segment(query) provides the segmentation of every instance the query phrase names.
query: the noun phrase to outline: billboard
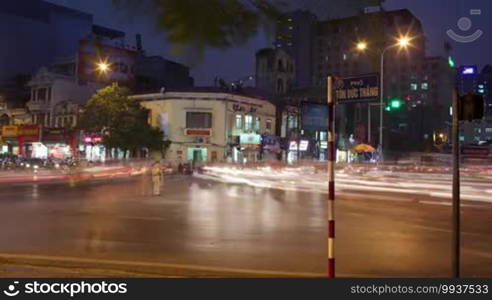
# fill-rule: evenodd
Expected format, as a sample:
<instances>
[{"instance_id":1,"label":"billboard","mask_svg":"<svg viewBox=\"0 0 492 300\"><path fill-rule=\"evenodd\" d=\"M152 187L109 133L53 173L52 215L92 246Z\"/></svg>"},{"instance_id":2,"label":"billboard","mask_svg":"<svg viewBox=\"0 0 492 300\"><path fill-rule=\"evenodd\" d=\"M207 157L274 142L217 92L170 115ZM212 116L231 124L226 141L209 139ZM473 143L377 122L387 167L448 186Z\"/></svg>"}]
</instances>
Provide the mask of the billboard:
<instances>
[{"instance_id":1,"label":"billboard","mask_svg":"<svg viewBox=\"0 0 492 300\"><path fill-rule=\"evenodd\" d=\"M18 136L18 126L14 125L7 125L2 127L2 137L5 138L14 138Z\"/></svg>"},{"instance_id":2,"label":"billboard","mask_svg":"<svg viewBox=\"0 0 492 300\"><path fill-rule=\"evenodd\" d=\"M301 120L302 129L308 131L327 131L328 127L328 106L323 104L303 103L301 111L302 115Z\"/></svg>"},{"instance_id":3,"label":"billboard","mask_svg":"<svg viewBox=\"0 0 492 300\"><path fill-rule=\"evenodd\" d=\"M39 138L40 132L40 126L36 124L32 125L20 125L18 128L18 136L29 137Z\"/></svg>"},{"instance_id":4,"label":"billboard","mask_svg":"<svg viewBox=\"0 0 492 300\"><path fill-rule=\"evenodd\" d=\"M252 133L251 134L247 133L249 134L241 134L240 137L240 144L241 148L257 149L261 148L262 138L260 135Z\"/></svg>"},{"instance_id":5,"label":"billboard","mask_svg":"<svg viewBox=\"0 0 492 300\"><path fill-rule=\"evenodd\" d=\"M351 103L370 102L379 101L380 97L379 76L378 74L370 74L361 76L344 78L337 78L334 85L335 91L335 98L338 104Z\"/></svg>"},{"instance_id":6,"label":"billboard","mask_svg":"<svg viewBox=\"0 0 492 300\"><path fill-rule=\"evenodd\" d=\"M135 85L135 67L137 52L132 50L107 44L97 41L86 39L79 42L78 74L79 80L84 81L96 82L104 84L109 84L113 82L117 82L123 85L131 87ZM107 72L102 72L98 67L100 63L105 63L108 67Z\"/></svg>"}]
</instances>

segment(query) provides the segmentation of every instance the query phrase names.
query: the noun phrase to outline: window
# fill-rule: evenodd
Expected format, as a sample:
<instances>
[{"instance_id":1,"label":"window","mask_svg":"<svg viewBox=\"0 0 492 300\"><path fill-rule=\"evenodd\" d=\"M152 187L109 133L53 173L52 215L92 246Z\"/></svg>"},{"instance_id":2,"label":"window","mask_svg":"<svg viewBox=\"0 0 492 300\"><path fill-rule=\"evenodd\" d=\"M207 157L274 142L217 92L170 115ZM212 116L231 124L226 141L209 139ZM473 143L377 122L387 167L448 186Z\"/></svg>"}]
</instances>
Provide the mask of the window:
<instances>
[{"instance_id":1,"label":"window","mask_svg":"<svg viewBox=\"0 0 492 300\"><path fill-rule=\"evenodd\" d=\"M288 129L293 129L297 128L297 117L295 116L289 116L288 119L288 125L287 123Z\"/></svg>"},{"instance_id":2,"label":"window","mask_svg":"<svg viewBox=\"0 0 492 300\"><path fill-rule=\"evenodd\" d=\"M235 128L238 129L242 129L243 125L243 120L241 119L243 119L241 114L236 114L235 119Z\"/></svg>"},{"instance_id":3,"label":"window","mask_svg":"<svg viewBox=\"0 0 492 300\"><path fill-rule=\"evenodd\" d=\"M418 89L418 85L415 83L411 83L410 87L412 91L413 90L414 91Z\"/></svg>"},{"instance_id":4,"label":"window","mask_svg":"<svg viewBox=\"0 0 492 300\"><path fill-rule=\"evenodd\" d=\"M490 133L492 133L492 128L487 128L486 127L485 132L489 134Z\"/></svg>"},{"instance_id":5,"label":"window","mask_svg":"<svg viewBox=\"0 0 492 300\"><path fill-rule=\"evenodd\" d=\"M271 119L267 119L266 122L266 130L267 132L271 132L272 128L272 121Z\"/></svg>"},{"instance_id":6,"label":"window","mask_svg":"<svg viewBox=\"0 0 492 300\"><path fill-rule=\"evenodd\" d=\"M38 89L37 94L37 101L40 101L45 102L46 100L47 93L47 89L45 88L40 88L42 89Z\"/></svg>"},{"instance_id":7,"label":"window","mask_svg":"<svg viewBox=\"0 0 492 300\"><path fill-rule=\"evenodd\" d=\"M189 128L208 128L206 129L212 128L212 113L200 112L187 112L186 115L186 127Z\"/></svg>"},{"instance_id":8,"label":"window","mask_svg":"<svg viewBox=\"0 0 492 300\"><path fill-rule=\"evenodd\" d=\"M421 88L423 90L428 90L429 86L427 82L423 82L425 83L422 83Z\"/></svg>"},{"instance_id":9,"label":"window","mask_svg":"<svg viewBox=\"0 0 492 300\"><path fill-rule=\"evenodd\" d=\"M255 120L255 131L258 132L260 131L261 127L261 119L258 117L256 117Z\"/></svg>"},{"instance_id":10,"label":"window","mask_svg":"<svg viewBox=\"0 0 492 300\"><path fill-rule=\"evenodd\" d=\"M253 116L249 115L247 115L245 116L244 129L246 131L252 131L253 129Z\"/></svg>"}]
</instances>

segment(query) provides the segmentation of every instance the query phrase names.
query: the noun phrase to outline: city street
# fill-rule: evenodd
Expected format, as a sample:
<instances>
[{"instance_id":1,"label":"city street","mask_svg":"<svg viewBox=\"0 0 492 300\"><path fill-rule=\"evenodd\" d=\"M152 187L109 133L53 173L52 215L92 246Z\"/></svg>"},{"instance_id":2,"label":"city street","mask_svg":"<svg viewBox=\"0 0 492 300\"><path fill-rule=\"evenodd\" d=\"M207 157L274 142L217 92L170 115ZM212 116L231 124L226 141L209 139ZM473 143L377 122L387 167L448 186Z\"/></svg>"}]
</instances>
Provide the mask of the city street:
<instances>
[{"instance_id":1,"label":"city street","mask_svg":"<svg viewBox=\"0 0 492 300\"><path fill-rule=\"evenodd\" d=\"M22 268L15 269L16 264L36 268L45 266L60 268L46 271L49 276L61 272L101 276L197 276L268 277L289 276L327 276L326 192L313 190L297 190L293 188L271 187L215 180L204 175L200 177L172 176L165 181L163 196L150 197L150 182L142 177L131 179L117 179L111 182L51 183L2 183L0 187L0 215L2 227L0 231L0 276L22 276ZM346 185L337 192L336 213L336 259L338 276L419 277L450 276L450 231L451 207L442 194L407 193L395 190L361 190L356 186ZM463 277L492 276L492 205L486 201L467 201L462 208L463 240ZM480 187L484 183L477 180L475 185ZM26 276L37 272L26 271Z\"/></svg>"}]
</instances>

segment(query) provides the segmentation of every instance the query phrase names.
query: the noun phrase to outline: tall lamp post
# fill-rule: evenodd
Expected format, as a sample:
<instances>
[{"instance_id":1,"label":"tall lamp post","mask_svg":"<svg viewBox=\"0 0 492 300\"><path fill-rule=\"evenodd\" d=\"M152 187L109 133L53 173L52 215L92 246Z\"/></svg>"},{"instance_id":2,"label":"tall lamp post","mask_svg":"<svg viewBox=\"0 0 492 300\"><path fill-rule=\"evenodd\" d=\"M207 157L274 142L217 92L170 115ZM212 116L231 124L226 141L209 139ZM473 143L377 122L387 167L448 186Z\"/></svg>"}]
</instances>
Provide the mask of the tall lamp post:
<instances>
[{"instance_id":1,"label":"tall lamp post","mask_svg":"<svg viewBox=\"0 0 492 300\"><path fill-rule=\"evenodd\" d=\"M404 49L408 48L411 44L410 43L412 39L407 36L400 36L395 44L390 45L382 49L381 53L380 64L380 112L379 145L379 149L380 157L383 158L383 120L384 116L383 112L384 108L384 56L387 51L395 47L399 47L400 49ZM368 47L367 42L363 41L359 41L356 46L357 51L361 52L365 51Z\"/></svg>"}]
</instances>

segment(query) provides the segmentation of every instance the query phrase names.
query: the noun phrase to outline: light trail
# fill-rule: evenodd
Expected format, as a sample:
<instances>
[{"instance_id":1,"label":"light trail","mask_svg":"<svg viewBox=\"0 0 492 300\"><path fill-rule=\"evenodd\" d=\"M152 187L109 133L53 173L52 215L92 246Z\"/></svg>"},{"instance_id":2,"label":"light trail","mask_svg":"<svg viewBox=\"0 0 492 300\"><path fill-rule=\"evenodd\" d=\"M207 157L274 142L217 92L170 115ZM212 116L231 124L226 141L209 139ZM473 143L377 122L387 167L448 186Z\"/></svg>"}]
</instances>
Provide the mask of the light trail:
<instances>
[{"instance_id":1,"label":"light trail","mask_svg":"<svg viewBox=\"0 0 492 300\"><path fill-rule=\"evenodd\" d=\"M364 168L338 169L336 176L336 189L343 194L346 191L365 193L369 192L392 193L451 199L452 190L451 183L451 176L448 174L401 172L371 170L365 173L360 171ZM269 167L253 169L245 169L226 166L222 167L205 167L205 174L194 174L200 178L209 179L226 183L244 184L256 187L269 188L293 191L323 193L327 193L327 175L323 172L315 172L313 168L287 168L276 170ZM461 198L466 200L492 203L492 181L483 181L481 177L470 173L463 175L461 186Z\"/></svg>"}]
</instances>

